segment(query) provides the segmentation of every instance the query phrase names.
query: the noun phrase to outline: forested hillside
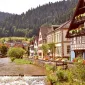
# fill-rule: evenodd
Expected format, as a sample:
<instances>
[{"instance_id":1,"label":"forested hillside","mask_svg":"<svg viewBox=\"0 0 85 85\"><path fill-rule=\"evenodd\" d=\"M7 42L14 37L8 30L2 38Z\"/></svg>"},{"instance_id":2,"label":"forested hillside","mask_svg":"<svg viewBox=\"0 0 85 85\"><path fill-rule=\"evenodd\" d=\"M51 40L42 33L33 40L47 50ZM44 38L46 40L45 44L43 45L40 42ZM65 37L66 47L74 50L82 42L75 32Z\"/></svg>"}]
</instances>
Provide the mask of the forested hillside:
<instances>
[{"instance_id":1,"label":"forested hillside","mask_svg":"<svg viewBox=\"0 0 85 85\"><path fill-rule=\"evenodd\" d=\"M59 24L63 23L71 18L74 10L75 10L75 7L78 1L79 0L64 0L59 2L53 3L49 3L42 6L38 6L37 8L28 10L27 12L20 15L14 15L8 18L4 21L0 23L0 33L1 31L0 35L1 37L4 36L21 36L19 37L23 36L30 37L37 34L39 30L39 27L44 24L50 25L53 24Z\"/></svg>"},{"instance_id":2,"label":"forested hillside","mask_svg":"<svg viewBox=\"0 0 85 85\"><path fill-rule=\"evenodd\" d=\"M9 13L0 12L0 21L2 21L11 16L13 15Z\"/></svg>"}]
</instances>

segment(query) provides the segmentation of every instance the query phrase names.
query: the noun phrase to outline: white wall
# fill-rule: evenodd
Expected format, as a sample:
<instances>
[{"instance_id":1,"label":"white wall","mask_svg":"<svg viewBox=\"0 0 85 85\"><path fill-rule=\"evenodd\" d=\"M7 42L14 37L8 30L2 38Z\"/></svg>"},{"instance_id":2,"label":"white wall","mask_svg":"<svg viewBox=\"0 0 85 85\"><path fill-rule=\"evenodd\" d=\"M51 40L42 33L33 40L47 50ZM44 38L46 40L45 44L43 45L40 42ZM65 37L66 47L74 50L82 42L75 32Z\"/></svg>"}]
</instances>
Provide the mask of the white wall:
<instances>
[{"instance_id":1,"label":"white wall","mask_svg":"<svg viewBox=\"0 0 85 85\"><path fill-rule=\"evenodd\" d=\"M55 34L55 40L56 44L57 42L61 42L62 40L62 32L60 31L56 31Z\"/></svg>"},{"instance_id":2,"label":"white wall","mask_svg":"<svg viewBox=\"0 0 85 85\"><path fill-rule=\"evenodd\" d=\"M69 56L70 58L70 54L67 54L67 46L71 44L69 43L64 43L64 51L63 49L64 53L64 56Z\"/></svg>"}]
</instances>

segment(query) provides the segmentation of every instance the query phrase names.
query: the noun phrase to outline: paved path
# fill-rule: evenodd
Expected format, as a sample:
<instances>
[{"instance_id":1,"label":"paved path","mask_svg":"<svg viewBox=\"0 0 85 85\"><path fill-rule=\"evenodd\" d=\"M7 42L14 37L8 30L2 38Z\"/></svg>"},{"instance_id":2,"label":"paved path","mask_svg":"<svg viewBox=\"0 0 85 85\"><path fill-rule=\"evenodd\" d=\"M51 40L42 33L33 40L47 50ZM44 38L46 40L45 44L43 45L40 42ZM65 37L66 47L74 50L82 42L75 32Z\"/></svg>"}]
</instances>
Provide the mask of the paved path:
<instances>
[{"instance_id":1,"label":"paved path","mask_svg":"<svg viewBox=\"0 0 85 85\"><path fill-rule=\"evenodd\" d=\"M16 65L16 64L11 62L9 58L0 58L0 75L4 76L5 75L20 75L21 74L27 76L34 76L41 75L41 76L46 74L45 71L45 69L34 65L28 64L20 65Z\"/></svg>"}]
</instances>

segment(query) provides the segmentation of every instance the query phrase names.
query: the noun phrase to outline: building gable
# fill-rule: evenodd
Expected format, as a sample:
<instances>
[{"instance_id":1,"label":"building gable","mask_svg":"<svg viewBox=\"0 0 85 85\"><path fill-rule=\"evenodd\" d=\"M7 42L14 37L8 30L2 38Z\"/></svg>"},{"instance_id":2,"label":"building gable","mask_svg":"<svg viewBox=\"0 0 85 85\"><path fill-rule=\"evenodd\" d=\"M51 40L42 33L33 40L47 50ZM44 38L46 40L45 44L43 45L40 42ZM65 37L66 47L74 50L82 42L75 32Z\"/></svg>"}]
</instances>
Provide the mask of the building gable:
<instances>
[{"instance_id":1,"label":"building gable","mask_svg":"<svg viewBox=\"0 0 85 85\"><path fill-rule=\"evenodd\" d=\"M84 23L85 21L85 0L79 0L78 4L76 9L72 20L68 31L66 37L69 38L82 35L85 35Z\"/></svg>"}]
</instances>

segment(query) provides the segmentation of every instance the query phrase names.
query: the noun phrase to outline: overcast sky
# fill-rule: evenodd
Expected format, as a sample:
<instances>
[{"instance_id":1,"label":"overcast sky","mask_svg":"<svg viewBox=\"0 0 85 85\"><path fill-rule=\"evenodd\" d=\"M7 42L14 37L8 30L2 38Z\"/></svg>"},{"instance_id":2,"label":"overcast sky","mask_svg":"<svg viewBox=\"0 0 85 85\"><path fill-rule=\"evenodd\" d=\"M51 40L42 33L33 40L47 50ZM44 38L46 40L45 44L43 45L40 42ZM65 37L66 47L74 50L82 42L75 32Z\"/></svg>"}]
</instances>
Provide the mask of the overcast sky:
<instances>
[{"instance_id":1,"label":"overcast sky","mask_svg":"<svg viewBox=\"0 0 85 85\"><path fill-rule=\"evenodd\" d=\"M0 0L0 11L5 12L13 13L18 14L22 14L20 13L28 11L28 9L32 8L30 7L34 8L40 5L47 4L45 3L51 2L62 1L60 0Z\"/></svg>"}]
</instances>

